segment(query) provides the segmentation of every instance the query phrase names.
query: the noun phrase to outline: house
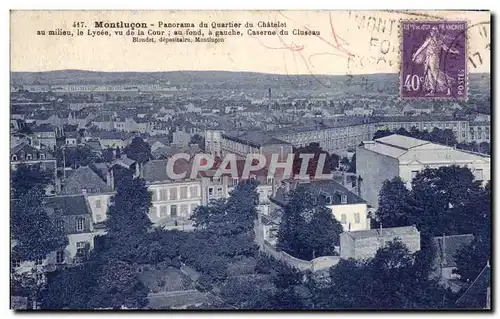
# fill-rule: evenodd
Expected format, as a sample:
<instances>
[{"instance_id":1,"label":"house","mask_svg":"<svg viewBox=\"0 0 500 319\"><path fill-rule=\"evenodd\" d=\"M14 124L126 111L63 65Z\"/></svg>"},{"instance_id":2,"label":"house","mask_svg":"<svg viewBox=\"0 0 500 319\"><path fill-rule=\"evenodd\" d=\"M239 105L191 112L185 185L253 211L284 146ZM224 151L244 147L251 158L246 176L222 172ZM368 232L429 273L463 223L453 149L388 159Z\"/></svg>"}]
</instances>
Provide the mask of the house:
<instances>
[{"instance_id":1,"label":"house","mask_svg":"<svg viewBox=\"0 0 500 319\"><path fill-rule=\"evenodd\" d=\"M186 179L174 180L169 177L166 169L168 160L151 160L144 165L141 173L146 182L149 191L152 192L152 205L149 214L150 220L155 224L162 227L183 224L189 224L188 219L196 208L202 203L201 186L200 179L189 180L189 171L190 163L179 160L175 162L174 172L177 173L187 172Z\"/></svg>"},{"instance_id":2,"label":"house","mask_svg":"<svg viewBox=\"0 0 500 319\"><path fill-rule=\"evenodd\" d=\"M352 231L341 233L340 238L340 257L343 259L347 259L352 258L358 260L366 259L374 257L379 248L384 247L387 243L392 241L397 238L403 242L411 253L414 253L420 250L420 233L415 226L404 226L406 227L383 228L367 230Z\"/></svg>"},{"instance_id":3,"label":"house","mask_svg":"<svg viewBox=\"0 0 500 319\"><path fill-rule=\"evenodd\" d=\"M56 138L58 130L55 126L49 124L45 124L43 125L42 125L31 127L31 130L36 138L36 139L39 143L44 145L48 148L53 149L56 145ZM37 145L32 145L35 146Z\"/></svg>"},{"instance_id":4,"label":"house","mask_svg":"<svg viewBox=\"0 0 500 319\"><path fill-rule=\"evenodd\" d=\"M81 137L80 137L78 132L74 131L75 132L65 132L65 145L68 146L77 146L81 141Z\"/></svg>"},{"instance_id":5,"label":"house","mask_svg":"<svg viewBox=\"0 0 500 319\"><path fill-rule=\"evenodd\" d=\"M89 166L81 166L68 177L62 181L60 194L65 195L84 195L90 209L92 220L95 223L100 223L107 219L107 210L110 204L111 198L114 194L113 188L111 182L111 178L107 183L95 172Z\"/></svg>"},{"instance_id":6,"label":"house","mask_svg":"<svg viewBox=\"0 0 500 319\"><path fill-rule=\"evenodd\" d=\"M101 131L97 132L93 132L90 137L86 138L89 140L90 139L96 140L95 139L99 140L102 149L111 148L118 148L116 147L122 148L126 147L130 142L130 138L134 136L129 133L113 131Z\"/></svg>"},{"instance_id":7,"label":"house","mask_svg":"<svg viewBox=\"0 0 500 319\"><path fill-rule=\"evenodd\" d=\"M342 224L344 231L370 230L370 220L368 212L368 205L364 200L334 180L324 180L326 181L294 182L284 181L282 185L276 191L276 195L271 198L271 211L282 210L286 205L287 201L286 196L292 190L297 190L302 189L311 193L315 196L316 202L321 205L325 206L332 211L332 215Z\"/></svg>"},{"instance_id":8,"label":"house","mask_svg":"<svg viewBox=\"0 0 500 319\"><path fill-rule=\"evenodd\" d=\"M57 264L78 262L78 259L84 257L87 251L93 249L94 245L94 236L96 235L93 225L92 214L89 203L84 195L80 194L76 195L67 195L48 197L44 199L44 206L49 217L54 220L57 227L61 227L67 235L69 242L67 247L63 250L55 253L55 257L50 255L46 263L50 263L51 259Z\"/></svg>"},{"instance_id":9,"label":"house","mask_svg":"<svg viewBox=\"0 0 500 319\"><path fill-rule=\"evenodd\" d=\"M360 194L372 207L378 207L378 197L384 181L399 176L405 183L407 188L411 190L411 183L415 175L426 168L436 168L453 165L465 166L471 169L476 179L485 183L490 179L490 156L469 152L438 144L397 134L393 134L373 141L366 141L356 148L356 171L360 178Z\"/></svg>"},{"instance_id":10,"label":"house","mask_svg":"<svg viewBox=\"0 0 500 319\"><path fill-rule=\"evenodd\" d=\"M40 165L40 169L44 171L48 171L54 174L54 178L56 176L56 172L57 166L56 159L52 155L47 149L38 149L25 143L21 143L11 148L11 169L15 171L20 164L29 165Z\"/></svg>"},{"instance_id":11,"label":"house","mask_svg":"<svg viewBox=\"0 0 500 319\"><path fill-rule=\"evenodd\" d=\"M82 262L86 255L94 246L94 231L91 212L84 195L63 195L61 196L50 196L45 198L43 202L43 206L49 217L68 237L68 245L63 249L49 253L45 258L40 258L36 260L22 260L15 258L12 259L12 268L17 273L31 273L35 276L37 281L42 282L45 280L45 273L56 270L59 265L66 265ZM11 243L11 249L17 244L14 239Z\"/></svg>"}]
</instances>

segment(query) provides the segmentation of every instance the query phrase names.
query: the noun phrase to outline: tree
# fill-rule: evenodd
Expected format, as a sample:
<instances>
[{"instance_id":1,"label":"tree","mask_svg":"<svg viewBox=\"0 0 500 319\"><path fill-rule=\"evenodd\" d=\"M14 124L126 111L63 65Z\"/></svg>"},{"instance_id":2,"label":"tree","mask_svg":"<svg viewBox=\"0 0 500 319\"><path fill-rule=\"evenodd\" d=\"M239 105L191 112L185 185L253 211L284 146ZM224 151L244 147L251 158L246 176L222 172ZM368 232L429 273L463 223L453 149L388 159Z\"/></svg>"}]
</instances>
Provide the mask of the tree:
<instances>
[{"instance_id":1,"label":"tree","mask_svg":"<svg viewBox=\"0 0 500 319\"><path fill-rule=\"evenodd\" d=\"M409 211L408 202L410 193L401 178L398 176L390 181L388 180L384 181L379 196L379 201L377 213L377 217L384 227L393 227L408 226L408 221Z\"/></svg>"},{"instance_id":2,"label":"tree","mask_svg":"<svg viewBox=\"0 0 500 319\"><path fill-rule=\"evenodd\" d=\"M127 157L136 161L141 164L143 164L152 158L151 149L150 145L141 138L139 137L135 137L130 144L126 146L123 150Z\"/></svg>"},{"instance_id":3,"label":"tree","mask_svg":"<svg viewBox=\"0 0 500 319\"><path fill-rule=\"evenodd\" d=\"M45 186L51 182L51 176L48 172L40 170L40 164L34 165L30 165L20 164L17 168L17 170L13 171L11 179L11 186L13 190L13 198L19 198L25 195L31 190L41 188L43 189Z\"/></svg>"},{"instance_id":4,"label":"tree","mask_svg":"<svg viewBox=\"0 0 500 319\"><path fill-rule=\"evenodd\" d=\"M319 291L320 295L321 306L325 308L346 309L414 309L447 307L447 292L442 289L433 281L421 276L415 269L415 258L401 241L393 240L378 250L375 256L369 260L357 261L352 259L342 260L335 266L330 269L331 286L323 291Z\"/></svg>"},{"instance_id":5,"label":"tree","mask_svg":"<svg viewBox=\"0 0 500 319\"><path fill-rule=\"evenodd\" d=\"M330 170L333 171L338 170L340 162L340 158L337 154L331 153L329 157L330 166Z\"/></svg>"},{"instance_id":6,"label":"tree","mask_svg":"<svg viewBox=\"0 0 500 319\"><path fill-rule=\"evenodd\" d=\"M354 154L351 159L348 165L348 169L347 171L351 173L356 173L356 154Z\"/></svg>"},{"instance_id":7,"label":"tree","mask_svg":"<svg viewBox=\"0 0 500 319\"><path fill-rule=\"evenodd\" d=\"M290 199L284 208L278 233L278 240L277 247L297 258L310 260L316 257L335 254L334 246L339 243L339 235L343 230L341 224L335 220L330 209L314 201L315 195L303 188L290 191Z\"/></svg>"},{"instance_id":8,"label":"tree","mask_svg":"<svg viewBox=\"0 0 500 319\"><path fill-rule=\"evenodd\" d=\"M49 217L43 207L43 198L44 190L39 186L29 190L23 196L12 201L11 224L11 234L15 242L13 253L14 258L33 261L39 258L44 258L51 252L64 248L67 244L68 240L64 232L58 227L54 223Z\"/></svg>"},{"instance_id":9,"label":"tree","mask_svg":"<svg viewBox=\"0 0 500 319\"><path fill-rule=\"evenodd\" d=\"M458 251L455 257L457 268L454 272L460 275L461 279L467 282L471 282L476 278L487 263L491 258L491 184L489 181L484 189L476 199L470 203L466 209L468 211L474 211L478 213L472 215L470 221L473 228L474 240L470 245L465 247Z\"/></svg>"},{"instance_id":10,"label":"tree","mask_svg":"<svg viewBox=\"0 0 500 319\"><path fill-rule=\"evenodd\" d=\"M145 307L148 303L147 295L149 290L138 278L133 266L128 263L120 261L113 261L115 262L105 264L101 266L98 272L95 285L92 290L92 296L89 301L89 308L105 308L120 309L124 307L131 309L139 309Z\"/></svg>"},{"instance_id":11,"label":"tree","mask_svg":"<svg viewBox=\"0 0 500 319\"><path fill-rule=\"evenodd\" d=\"M136 309L145 307L147 304L147 297L148 289L140 282L134 269L130 264L119 261L115 261L112 263L101 263L93 262L57 271L48 276L47 285L46 289L42 293L42 309L119 309L123 307Z\"/></svg>"},{"instance_id":12,"label":"tree","mask_svg":"<svg viewBox=\"0 0 500 319\"><path fill-rule=\"evenodd\" d=\"M200 149L203 150L205 149L205 138L198 134L194 134L191 138L189 144L197 144Z\"/></svg>"},{"instance_id":13,"label":"tree","mask_svg":"<svg viewBox=\"0 0 500 319\"><path fill-rule=\"evenodd\" d=\"M410 200L411 210L408 218L408 222L417 226L423 235L439 236L443 234L464 234L474 232L475 228L471 221L477 219L479 214L485 214L476 210L470 210L470 203L474 203L481 193L481 187L480 182L474 180L472 172L466 167L451 166L449 167L442 167L435 169L426 169L421 172L413 179Z\"/></svg>"},{"instance_id":14,"label":"tree","mask_svg":"<svg viewBox=\"0 0 500 319\"><path fill-rule=\"evenodd\" d=\"M394 133L387 129L383 129L385 130L377 130L374 134L373 140L388 136L394 134Z\"/></svg>"}]
</instances>

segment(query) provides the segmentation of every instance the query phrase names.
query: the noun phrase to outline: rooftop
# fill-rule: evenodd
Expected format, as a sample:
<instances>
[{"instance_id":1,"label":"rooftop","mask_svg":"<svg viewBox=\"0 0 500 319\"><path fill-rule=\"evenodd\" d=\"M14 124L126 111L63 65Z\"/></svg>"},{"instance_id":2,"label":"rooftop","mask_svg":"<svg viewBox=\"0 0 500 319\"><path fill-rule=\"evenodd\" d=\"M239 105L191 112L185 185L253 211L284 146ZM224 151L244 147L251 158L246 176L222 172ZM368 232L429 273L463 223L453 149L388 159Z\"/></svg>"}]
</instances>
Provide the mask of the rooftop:
<instances>
[{"instance_id":1,"label":"rooftop","mask_svg":"<svg viewBox=\"0 0 500 319\"><path fill-rule=\"evenodd\" d=\"M62 182L62 194L83 194L84 190L89 194L98 193L104 193L112 191L111 187L104 182L90 167L86 166L81 166L72 173L66 180Z\"/></svg>"},{"instance_id":2,"label":"rooftop","mask_svg":"<svg viewBox=\"0 0 500 319\"><path fill-rule=\"evenodd\" d=\"M403 150L408 150L415 147L431 143L428 141L418 139L410 137L397 134L393 134L388 136L376 139L375 141L378 143L391 146L402 149Z\"/></svg>"},{"instance_id":3,"label":"rooftop","mask_svg":"<svg viewBox=\"0 0 500 319\"><path fill-rule=\"evenodd\" d=\"M264 145L279 144L289 144L289 143L276 138L272 137L266 133L262 132L247 132L237 136L233 136L225 134L222 135L228 139L236 142L249 145L258 148Z\"/></svg>"},{"instance_id":4,"label":"rooftop","mask_svg":"<svg viewBox=\"0 0 500 319\"><path fill-rule=\"evenodd\" d=\"M399 236L416 235L420 234L415 226L406 226L402 227L398 227L386 228L355 231L345 232L355 240L360 239L372 238L377 237L383 237L392 239Z\"/></svg>"},{"instance_id":5,"label":"rooftop","mask_svg":"<svg viewBox=\"0 0 500 319\"><path fill-rule=\"evenodd\" d=\"M57 196L47 197L44 200L44 205L47 212L50 215L57 213L60 213L65 216L76 215L84 215L91 214L87 205L85 197L82 195L65 195L61 196Z\"/></svg>"}]
</instances>

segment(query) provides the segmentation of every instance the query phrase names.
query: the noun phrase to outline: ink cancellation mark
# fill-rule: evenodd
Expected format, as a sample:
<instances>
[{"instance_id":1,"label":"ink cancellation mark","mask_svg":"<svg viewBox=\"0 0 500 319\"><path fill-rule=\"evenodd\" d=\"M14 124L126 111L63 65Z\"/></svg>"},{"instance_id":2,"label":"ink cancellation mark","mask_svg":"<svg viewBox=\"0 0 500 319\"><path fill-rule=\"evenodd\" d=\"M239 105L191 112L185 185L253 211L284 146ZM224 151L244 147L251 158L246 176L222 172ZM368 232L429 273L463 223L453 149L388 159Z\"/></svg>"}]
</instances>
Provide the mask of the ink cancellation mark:
<instances>
[{"instance_id":1,"label":"ink cancellation mark","mask_svg":"<svg viewBox=\"0 0 500 319\"><path fill-rule=\"evenodd\" d=\"M466 100L468 95L467 44L467 21L424 21L406 20L401 22L400 82L400 97L404 99L443 99Z\"/></svg>"}]
</instances>

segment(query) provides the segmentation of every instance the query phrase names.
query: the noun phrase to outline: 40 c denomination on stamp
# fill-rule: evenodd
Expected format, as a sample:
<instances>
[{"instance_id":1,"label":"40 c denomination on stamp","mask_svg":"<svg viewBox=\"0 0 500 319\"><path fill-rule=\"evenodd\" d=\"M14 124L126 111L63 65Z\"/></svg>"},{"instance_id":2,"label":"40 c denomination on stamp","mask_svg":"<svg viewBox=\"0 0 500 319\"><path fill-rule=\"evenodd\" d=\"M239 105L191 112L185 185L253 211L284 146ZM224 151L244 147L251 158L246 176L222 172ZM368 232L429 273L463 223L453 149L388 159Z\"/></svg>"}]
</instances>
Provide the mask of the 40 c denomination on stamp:
<instances>
[{"instance_id":1,"label":"40 c denomination on stamp","mask_svg":"<svg viewBox=\"0 0 500 319\"><path fill-rule=\"evenodd\" d=\"M419 21L409 20L401 22L401 34L400 97L404 99L413 99L417 98L432 99L430 98L465 100L468 94L467 47L467 21Z\"/></svg>"}]
</instances>

